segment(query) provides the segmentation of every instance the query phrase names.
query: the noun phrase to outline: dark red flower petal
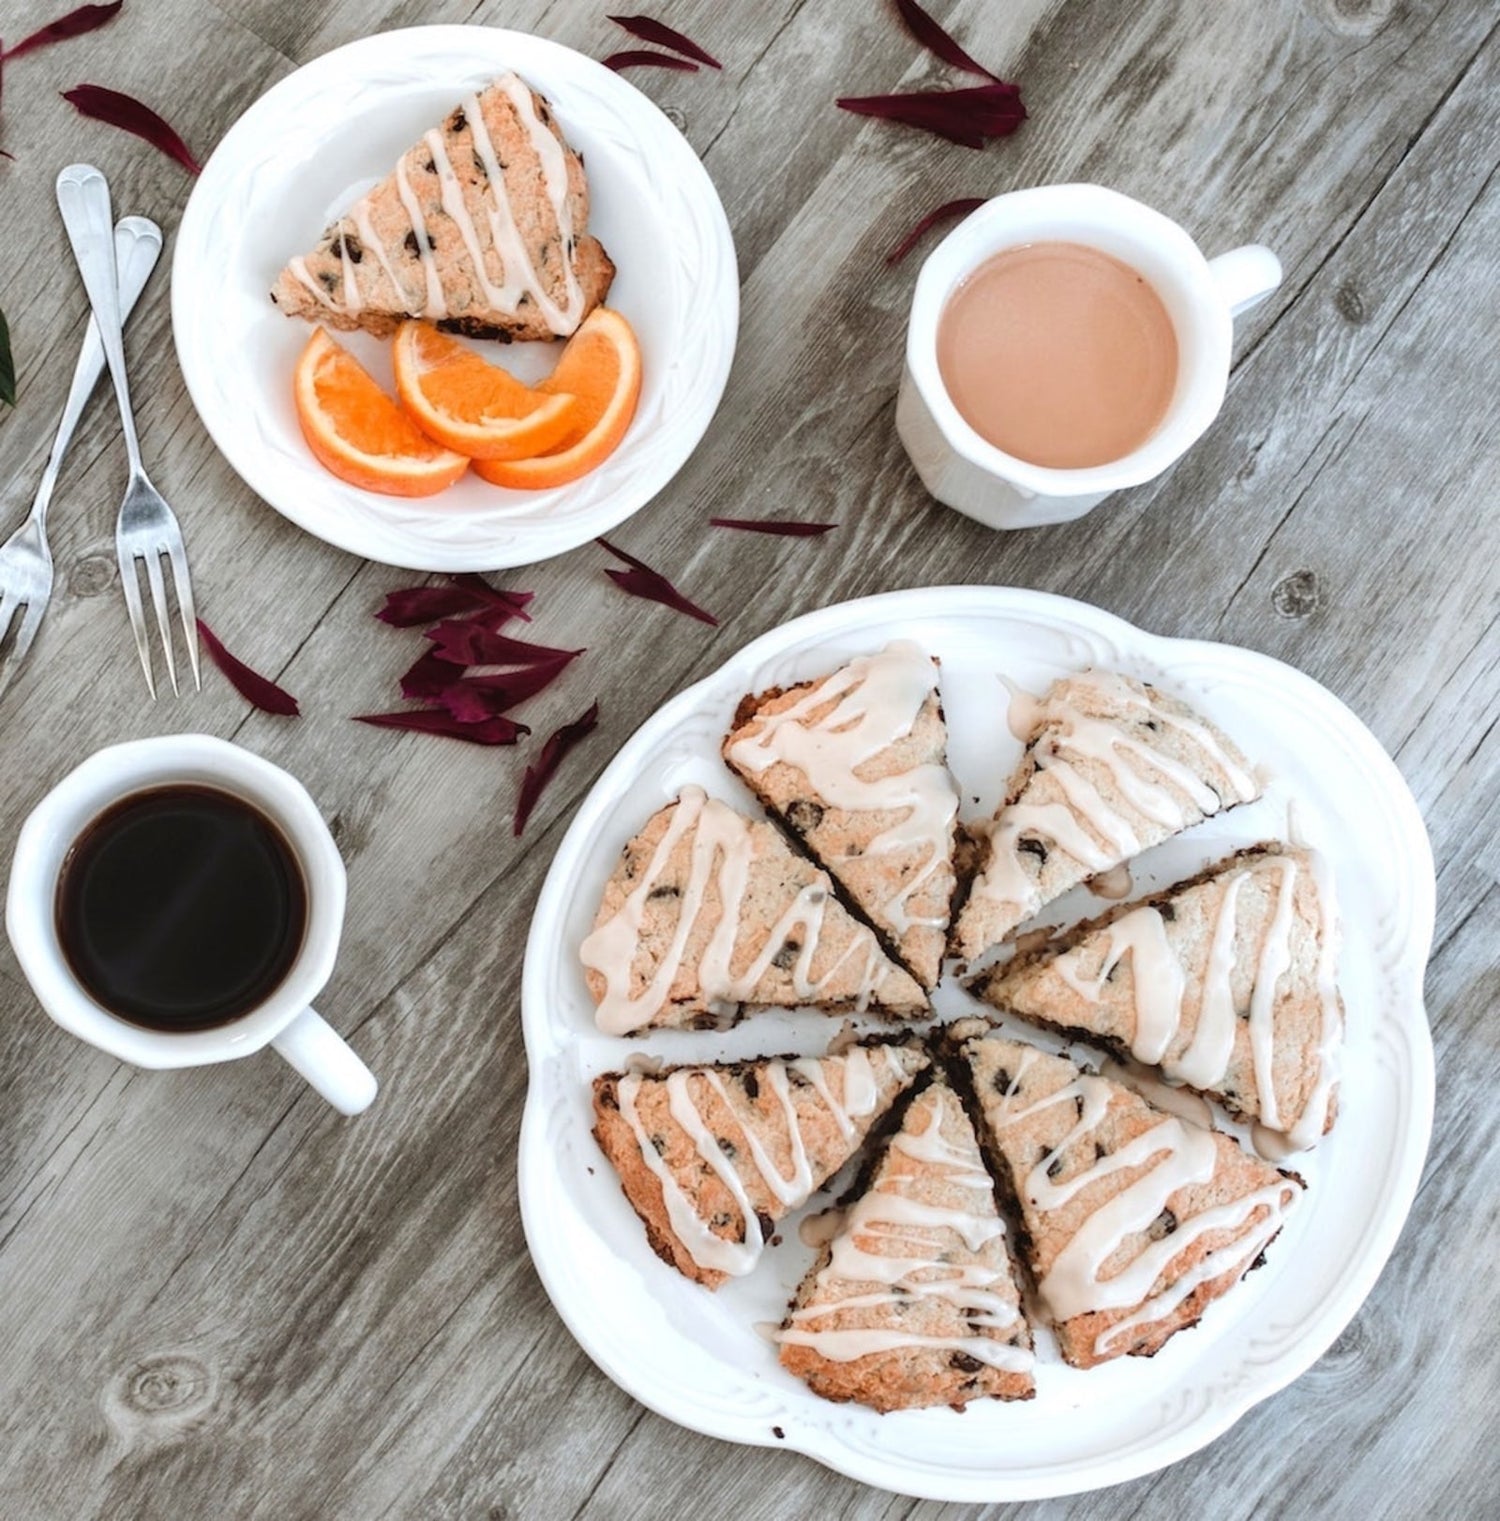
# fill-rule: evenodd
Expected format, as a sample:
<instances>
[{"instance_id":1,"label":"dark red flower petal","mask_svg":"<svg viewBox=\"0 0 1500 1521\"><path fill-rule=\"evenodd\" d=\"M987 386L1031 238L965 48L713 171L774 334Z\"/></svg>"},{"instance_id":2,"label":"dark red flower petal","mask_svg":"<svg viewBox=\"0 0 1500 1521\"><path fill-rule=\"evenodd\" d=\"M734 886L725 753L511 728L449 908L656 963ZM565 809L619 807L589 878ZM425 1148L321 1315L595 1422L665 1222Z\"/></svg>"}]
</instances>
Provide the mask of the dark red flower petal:
<instances>
[{"instance_id":1,"label":"dark red flower petal","mask_svg":"<svg viewBox=\"0 0 1500 1521\"><path fill-rule=\"evenodd\" d=\"M159 114L132 96L93 84L82 84L61 94L82 114L138 136L174 159L191 174L198 175L202 169L181 137Z\"/></svg>"},{"instance_id":2,"label":"dark red flower petal","mask_svg":"<svg viewBox=\"0 0 1500 1521\"><path fill-rule=\"evenodd\" d=\"M721 63L704 49L682 33L659 21L643 15L610 15L608 19L639 39L677 52L715 69L722 69Z\"/></svg>"},{"instance_id":3,"label":"dark red flower petal","mask_svg":"<svg viewBox=\"0 0 1500 1521\"><path fill-rule=\"evenodd\" d=\"M24 38L12 48L0 54L6 60L13 59L35 50L91 32L105 25L115 17L122 8L123 0L108 4L90 4L81 6Z\"/></svg>"},{"instance_id":4,"label":"dark red flower petal","mask_svg":"<svg viewBox=\"0 0 1500 1521\"><path fill-rule=\"evenodd\" d=\"M1011 134L1027 117L1017 86L999 82L982 86L942 91L921 91L864 97L843 97L836 102L841 109L926 130L969 148L982 148L986 139Z\"/></svg>"},{"instance_id":5,"label":"dark red flower petal","mask_svg":"<svg viewBox=\"0 0 1500 1521\"><path fill-rule=\"evenodd\" d=\"M477 620L456 620L438 623L426 631L425 637L434 644L436 653L446 662L464 666L487 665L527 665L560 661L565 663L584 651L551 648L498 633Z\"/></svg>"},{"instance_id":6,"label":"dark red flower petal","mask_svg":"<svg viewBox=\"0 0 1500 1521\"><path fill-rule=\"evenodd\" d=\"M599 706L597 699L587 711L577 719L560 727L545 741L536 762L527 767L520 789L513 821L513 836L520 837L535 805L567 754L597 726Z\"/></svg>"},{"instance_id":7,"label":"dark red flower petal","mask_svg":"<svg viewBox=\"0 0 1500 1521\"><path fill-rule=\"evenodd\" d=\"M355 716L355 721L378 727L450 737L472 743L489 746L514 744L520 736L531 733L528 727L504 716L492 717L481 722L467 723L457 719L445 708L428 708L399 712Z\"/></svg>"},{"instance_id":8,"label":"dark red flower petal","mask_svg":"<svg viewBox=\"0 0 1500 1521\"><path fill-rule=\"evenodd\" d=\"M258 710L279 716L298 717L300 713L298 701L281 687L253 670L231 654L208 625L199 617L197 624L199 635L214 663L240 694Z\"/></svg>"},{"instance_id":9,"label":"dark red flower petal","mask_svg":"<svg viewBox=\"0 0 1500 1521\"><path fill-rule=\"evenodd\" d=\"M606 569L606 575L629 594L660 603L713 626L718 626L719 619L685 597L662 575L638 559L613 545L601 536L595 540L610 553L630 566L630 570Z\"/></svg>"},{"instance_id":10,"label":"dark red flower petal","mask_svg":"<svg viewBox=\"0 0 1500 1521\"><path fill-rule=\"evenodd\" d=\"M464 675L453 679L436 695L439 702L456 717L469 722L500 714L540 693L561 675L569 661L532 666L518 671Z\"/></svg>"},{"instance_id":11,"label":"dark red flower petal","mask_svg":"<svg viewBox=\"0 0 1500 1521\"><path fill-rule=\"evenodd\" d=\"M893 265L900 262L932 227L945 220L966 217L986 203L985 198L972 197L952 200L935 208L919 220L887 256L886 265Z\"/></svg>"},{"instance_id":12,"label":"dark red flower petal","mask_svg":"<svg viewBox=\"0 0 1500 1521\"><path fill-rule=\"evenodd\" d=\"M838 527L837 523L814 523L782 519L748 519L711 517L709 521L712 526L771 535L793 537L812 537L819 536Z\"/></svg>"},{"instance_id":13,"label":"dark red flower petal","mask_svg":"<svg viewBox=\"0 0 1500 1521\"><path fill-rule=\"evenodd\" d=\"M395 627L409 627L466 614L484 611L530 621L525 609L535 594L528 592L514 592L492 587L476 574L452 576L446 584L405 588L387 593L385 606L374 616Z\"/></svg>"},{"instance_id":14,"label":"dark red flower petal","mask_svg":"<svg viewBox=\"0 0 1500 1521\"><path fill-rule=\"evenodd\" d=\"M952 37L949 33L914 0L896 0L896 6L908 30L924 47L951 66L995 80L997 76L973 59Z\"/></svg>"},{"instance_id":15,"label":"dark red flower petal","mask_svg":"<svg viewBox=\"0 0 1500 1521\"><path fill-rule=\"evenodd\" d=\"M685 72L697 72L699 67L697 63L681 58L648 50L624 50L610 55L602 60L604 66L618 72L634 67L654 67Z\"/></svg>"},{"instance_id":16,"label":"dark red flower petal","mask_svg":"<svg viewBox=\"0 0 1500 1521\"><path fill-rule=\"evenodd\" d=\"M437 699L457 678L458 673L453 663L443 659L436 651L426 651L400 678L401 695L407 698L424 700Z\"/></svg>"}]
</instances>

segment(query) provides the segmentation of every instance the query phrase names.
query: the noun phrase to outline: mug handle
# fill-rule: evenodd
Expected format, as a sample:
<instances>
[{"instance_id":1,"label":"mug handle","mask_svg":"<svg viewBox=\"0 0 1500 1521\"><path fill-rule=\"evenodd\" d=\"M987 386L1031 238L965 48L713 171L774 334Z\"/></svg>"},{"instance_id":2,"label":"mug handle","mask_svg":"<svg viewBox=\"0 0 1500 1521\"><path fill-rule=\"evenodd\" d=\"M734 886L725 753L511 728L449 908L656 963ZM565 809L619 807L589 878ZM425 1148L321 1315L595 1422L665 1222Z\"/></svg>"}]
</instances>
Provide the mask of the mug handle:
<instances>
[{"instance_id":1,"label":"mug handle","mask_svg":"<svg viewBox=\"0 0 1500 1521\"><path fill-rule=\"evenodd\" d=\"M307 1007L271 1043L274 1049L328 1101L343 1114L351 1116L361 1113L373 1102L378 1090L377 1079L350 1047L314 1009Z\"/></svg>"},{"instance_id":2,"label":"mug handle","mask_svg":"<svg viewBox=\"0 0 1500 1521\"><path fill-rule=\"evenodd\" d=\"M1282 266L1277 256L1267 246L1251 244L1233 250L1208 261L1209 270L1229 306L1231 316L1236 317L1261 301L1280 285L1283 275Z\"/></svg>"}]
</instances>

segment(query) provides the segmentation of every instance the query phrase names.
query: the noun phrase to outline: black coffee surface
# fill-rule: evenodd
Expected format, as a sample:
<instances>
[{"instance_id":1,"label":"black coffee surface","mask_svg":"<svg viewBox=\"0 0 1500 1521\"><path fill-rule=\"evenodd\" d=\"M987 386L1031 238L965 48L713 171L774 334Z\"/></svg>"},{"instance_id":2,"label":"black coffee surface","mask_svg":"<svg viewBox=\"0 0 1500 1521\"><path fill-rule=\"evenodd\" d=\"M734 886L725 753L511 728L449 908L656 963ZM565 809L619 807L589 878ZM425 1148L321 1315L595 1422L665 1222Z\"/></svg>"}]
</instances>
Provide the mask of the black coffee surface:
<instances>
[{"instance_id":1,"label":"black coffee surface","mask_svg":"<svg viewBox=\"0 0 1500 1521\"><path fill-rule=\"evenodd\" d=\"M56 917L63 954L82 987L105 1009L140 1026L171 1032L198 1030L227 1023L255 1008L281 984L301 948L306 922L306 888L295 856L275 825L244 800L208 787L177 785L145 791L123 799L90 824L68 852L57 889Z\"/></svg>"}]
</instances>

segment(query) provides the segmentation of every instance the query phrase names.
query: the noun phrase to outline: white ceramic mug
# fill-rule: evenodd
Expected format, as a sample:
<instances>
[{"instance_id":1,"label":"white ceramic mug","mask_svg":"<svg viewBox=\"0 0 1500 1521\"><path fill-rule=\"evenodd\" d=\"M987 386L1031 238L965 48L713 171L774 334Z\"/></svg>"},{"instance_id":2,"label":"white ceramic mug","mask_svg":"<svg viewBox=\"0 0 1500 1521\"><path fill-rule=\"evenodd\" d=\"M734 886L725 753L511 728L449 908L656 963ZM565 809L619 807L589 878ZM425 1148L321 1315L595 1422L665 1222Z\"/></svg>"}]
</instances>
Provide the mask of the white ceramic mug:
<instances>
[{"instance_id":1,"label":"white ceramic mug","mask_svg":"<svg viewBox=\"0 0 1500 1521\"><path fill-rule=\"evenodd\" d=\"M924 485L940 501L991 527L1012 529L1066 521L1080 517L1113 491L1150 480L1174 463L1208 427L1222 406L1230 366L1233 318L1277 288L1283 275L1277 257L1262 245L1247 245L1208 261L1183 229L1159 213L1117 192L1095 185L1057 185L1012 192L985 203L953 230L926 260L916 283L897 410L897 431ZM1165 417L1145 443L1121 459L1088 468L1054 469L1031 464L994 447L965 421L944 389L937 362L937 331L941 312L957 284L983 261L1007 248L1042 241L1066 241L1094 247L1137 269L1157 290L1172 321L1178 342L1178 380Z\"/></svg>"},{"instance_id":2,"label":"white ceramic mug","mask_svg":"<svg viewBox=\"0 0 1500 1521\"><path fill-rule=\"evenodd\" d=\"M377 1081L363 1062L309 1005L332 974L344 916L347 877L336 845L313 799L291 775L240 747L204 734L145 739L100 750L63 779L37 806L22 826L12 864L6 907L6 927L21 968L47 1013L63 1028L120 1059L148 1069L182 1068L244 1057L270 1045L339 1110L351 1116L367 1109L377 1093ZM92 821L120 799L141 791L174 783L207 786L245 799L277 825L299 861L307 891L307 921L302 947L282 982L260 1005L235 1020L213 1029L176 1033L147 1029L110 1014L88 995L70 970L58 940L55 905L58 880L70 848Z\"/></svg>"}]
</instances>

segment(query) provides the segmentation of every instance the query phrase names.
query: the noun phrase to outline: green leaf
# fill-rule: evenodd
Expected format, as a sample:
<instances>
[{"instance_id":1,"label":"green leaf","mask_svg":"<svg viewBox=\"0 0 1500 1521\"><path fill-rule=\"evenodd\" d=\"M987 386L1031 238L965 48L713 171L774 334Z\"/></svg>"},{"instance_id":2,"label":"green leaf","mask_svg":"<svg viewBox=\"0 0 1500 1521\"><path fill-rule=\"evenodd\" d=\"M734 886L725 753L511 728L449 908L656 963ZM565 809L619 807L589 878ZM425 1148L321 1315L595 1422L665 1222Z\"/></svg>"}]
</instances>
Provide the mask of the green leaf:
<instances>
[{"instance_id":1,"label":"green leaf","mask_svg":"<svg viewBox=\"0 0 1500 1521\"><path fill-rule=\"evenodd\" d=\"M3 311L0 311L0 400L11 406L15 405L16 397L15 374L7 324Z\"/></svg>"}]
</instances>

